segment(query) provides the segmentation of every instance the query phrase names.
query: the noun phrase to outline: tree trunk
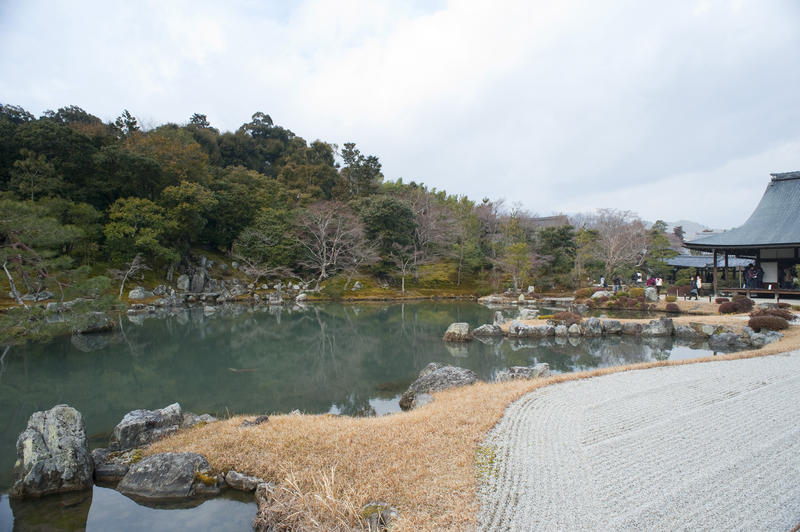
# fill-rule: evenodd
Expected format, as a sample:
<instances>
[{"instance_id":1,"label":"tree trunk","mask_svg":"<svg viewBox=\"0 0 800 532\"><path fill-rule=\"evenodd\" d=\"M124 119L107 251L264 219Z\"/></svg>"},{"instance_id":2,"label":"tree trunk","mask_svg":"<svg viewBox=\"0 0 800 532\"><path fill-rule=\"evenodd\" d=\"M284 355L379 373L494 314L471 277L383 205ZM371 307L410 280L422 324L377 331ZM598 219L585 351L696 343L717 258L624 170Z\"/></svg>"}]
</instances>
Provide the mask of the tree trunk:
<instances>
[{"instance_id":1,"label":"tree trunk","mask_svg":"<svg viewBox=\"0 0 800 532\"><path fill-rule=\"evenodd\" d=\"M7 268L7 262L4 262L3 268L8 278L10 286L11 292L14 298L18 305L21 305L27 308L27 307L22 300L16 288L13 278Z\"/></svg>"}]
</instances>

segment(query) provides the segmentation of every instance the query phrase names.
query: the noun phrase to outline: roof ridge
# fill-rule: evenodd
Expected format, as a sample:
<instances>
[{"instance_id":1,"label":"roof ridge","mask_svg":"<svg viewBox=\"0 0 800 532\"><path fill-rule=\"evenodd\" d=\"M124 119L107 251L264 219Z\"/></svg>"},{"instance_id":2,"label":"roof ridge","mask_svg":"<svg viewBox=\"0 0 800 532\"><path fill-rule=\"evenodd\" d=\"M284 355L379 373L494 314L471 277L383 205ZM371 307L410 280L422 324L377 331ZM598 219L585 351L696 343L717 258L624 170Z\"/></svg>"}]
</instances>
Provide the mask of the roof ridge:
<instances>
[{"instance_id":1,"label":"roof ridge","mask_svg":"<svg viewBox=\"0 0 800 532\"><path fill-rule=\"evenodd\" d=\"M790 171L792 172L776 173L771 173L772 179L774 181L779 181L793 179L800 179L800 171Z\"/></svg>"}]
</instances>

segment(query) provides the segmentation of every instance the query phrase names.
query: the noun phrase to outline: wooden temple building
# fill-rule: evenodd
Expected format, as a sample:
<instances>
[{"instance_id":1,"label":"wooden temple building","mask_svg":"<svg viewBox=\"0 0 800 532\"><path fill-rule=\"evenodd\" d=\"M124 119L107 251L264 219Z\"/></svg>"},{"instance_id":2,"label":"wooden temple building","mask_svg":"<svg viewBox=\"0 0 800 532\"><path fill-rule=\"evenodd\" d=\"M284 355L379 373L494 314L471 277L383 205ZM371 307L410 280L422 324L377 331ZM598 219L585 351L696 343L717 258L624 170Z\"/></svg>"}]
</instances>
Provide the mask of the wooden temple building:
<instances>
[{"instance_id":1,"label":"wooden temple building","mask_svg":"<svg viewBox=\"0 0 800 532\"><path fill-rule=\"evenodd\" d=\"M717 263L720 256L724 267L728 266L728 257L732 255L742 258L752 258L755 262L755 267L763 271L758 285L728 290L749 295L770 294L779 299L781 295L800 295L800 291L793 286L794 268L800 261L800 171L771 174L771 180L755 210L742 226L725 232L687 242L683 245L689 249L712 253L714 294L718 293Z\"/></svg>"}]
</instances>

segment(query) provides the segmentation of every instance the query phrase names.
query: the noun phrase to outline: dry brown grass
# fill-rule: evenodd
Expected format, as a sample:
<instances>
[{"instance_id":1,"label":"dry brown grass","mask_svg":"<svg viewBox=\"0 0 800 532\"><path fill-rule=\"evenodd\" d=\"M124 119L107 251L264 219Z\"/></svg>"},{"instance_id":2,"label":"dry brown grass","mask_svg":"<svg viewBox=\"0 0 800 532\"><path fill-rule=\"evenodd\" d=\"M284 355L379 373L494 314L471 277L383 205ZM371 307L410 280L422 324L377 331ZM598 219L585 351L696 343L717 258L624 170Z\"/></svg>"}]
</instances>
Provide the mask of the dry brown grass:
<instances>
[{"instance_id":1,"label":"dry brown grass","mask_svg":"<svg viewBox=\"0 0 800 532\"><path fill-rule=\"evenodd\" d=\"M800 348L800 327L794 326L785 332L784 338L759 350L691 360L653 362L558 375L547 379L501 383L482 383L437 393L434 403L420 409L376 418L353 418L325 415L301 416L270 416L269 423L241 429L242 416L181 432L152 446L148 453L193 451L205 455L216 472L234 469L279 483L286 494L280 502L280 515L290 514L296 529L325 529L360 528L358 510L367 502L381 500L397 506L401 512L395 530L461 530L475 528L477 482L475 469L476 451L488 431L499 421L508 405L528 392L550 384L625 371L702 362L757 357ZM741 316L676 317L677 324L683 321L746 324Z\"/></svg>"}]
</instances>

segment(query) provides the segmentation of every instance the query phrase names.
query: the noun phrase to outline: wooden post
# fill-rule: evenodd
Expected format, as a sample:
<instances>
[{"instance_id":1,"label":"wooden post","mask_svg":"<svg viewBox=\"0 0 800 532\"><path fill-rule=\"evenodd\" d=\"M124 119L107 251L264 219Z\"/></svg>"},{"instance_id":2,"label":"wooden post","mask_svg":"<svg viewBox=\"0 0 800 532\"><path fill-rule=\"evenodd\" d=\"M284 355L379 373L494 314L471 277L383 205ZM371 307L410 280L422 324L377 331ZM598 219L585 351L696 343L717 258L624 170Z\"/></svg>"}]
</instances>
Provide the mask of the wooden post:
<instances>
[{"instance_id":1,"label":"wooden post","mask_svg":"<svg viewBox=\"0 0 800 532\"><path fill-rule=\"evenodd\" d=\"M717 297L718 280L717 279L717 263L718 257L716 247L713 250L713 291L714 297Z\"/></svg>"},{"instance_id":2,"label":"wooden post","mask_svg":"<svg viewBox=\"0 0 800 532\"><path fill-rule=\"evenodd\" d=\"M727 276L729 265L728 254L728 250L725 250L724 255L724 262L723 279L727 281Z\"/></svg>"}]
</instances>

